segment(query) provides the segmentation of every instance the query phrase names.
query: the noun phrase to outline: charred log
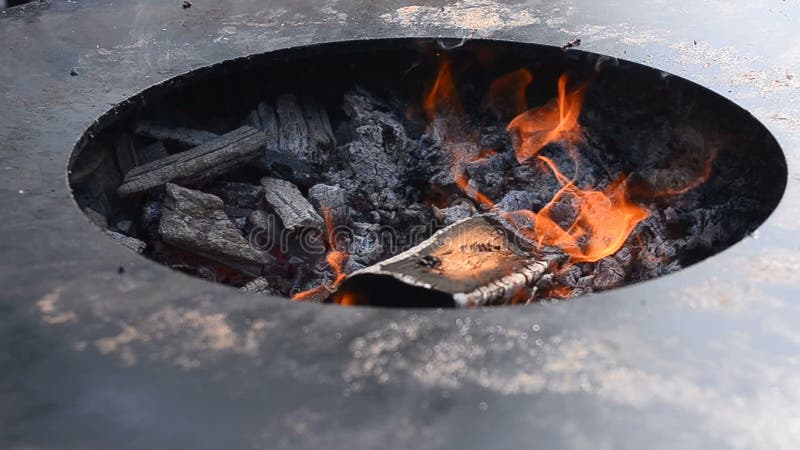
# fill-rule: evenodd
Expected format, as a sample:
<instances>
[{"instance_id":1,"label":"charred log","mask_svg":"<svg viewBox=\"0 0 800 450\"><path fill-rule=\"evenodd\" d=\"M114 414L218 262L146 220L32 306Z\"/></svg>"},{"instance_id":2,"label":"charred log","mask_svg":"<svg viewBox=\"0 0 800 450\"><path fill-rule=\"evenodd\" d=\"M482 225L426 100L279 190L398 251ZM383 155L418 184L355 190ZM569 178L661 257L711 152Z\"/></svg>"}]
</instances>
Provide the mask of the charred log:
<instances>
[{"instance_id":1,"label":"charred log","mask_svg":"<svg viewBox=\"0 0 800 450\"><path fill-rule=\"evenodd\" d=\"M244 126L188 151L168 156L159 160L134 168L126 174L124 183L118 189L119 195L123 197L157 187L169 182L191 185L196 185L241 166L258 157L267 141L265 134L251 127Z\"/></svg>"},{"instance_id":2,"label":"charred log","mask_svg":"<svg viewBox=\"0 0 800 450\"><path fill-rule=\"evenodd\" d=\"M264 189L264 198L267 205L271 207L280 218L285 228L291 230L298 228L311 228L324 229L324 221L314 209L312 205L306 199L295 185L287 181L269 177L265 177L261 179L261 184Z\"/></svg>"}]
</instances>

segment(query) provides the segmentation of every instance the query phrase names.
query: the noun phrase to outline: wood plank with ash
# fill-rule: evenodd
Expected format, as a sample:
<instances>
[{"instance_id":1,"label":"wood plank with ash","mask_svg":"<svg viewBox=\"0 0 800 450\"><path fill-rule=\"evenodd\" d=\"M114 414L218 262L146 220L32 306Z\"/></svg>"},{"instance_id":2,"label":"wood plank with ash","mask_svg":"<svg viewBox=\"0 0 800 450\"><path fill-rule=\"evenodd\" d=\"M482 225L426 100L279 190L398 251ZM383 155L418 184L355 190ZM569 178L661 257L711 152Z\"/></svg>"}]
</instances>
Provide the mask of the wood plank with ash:
<instances>
[{"instance_id":1,"label":"wood plank with ash","mask_svg":"<svg viewBox=\"0 0 800 450\"><path fill-rule=\"evenodd\" d=\"M256 249L249 243L224 212L222 200L216 196L178 186L170 183L166 188L166 195L159 227L159 233L165 242L179 248L192 251L197 254L254 276L267 272L276 264L275 258L267 253Z\"/></svg>"},{"instance_id":2,"label":"wood plank with ash","mask_svg":"<svg viewBox=\"0 0 800 450\"><path fill-rule=\"evenodd\" d=\"M497 216L486 214L463 220L441 230L417 246L396 256L351 274L344 282L331 300L345 304L384 304L384 298L404 296L411 306L447 306L448 300L453 306L468 307L507 304L526 289L530 289L550 269L551 263L538 255L533 243L518 233L509 223ZM386 302L399 307L403 299L397 299ZM424 299L427 295L433 304L424 305Z\"/></svg>"},{"instance_id":3,"label":"wood plank with ash","mask_svg":"<svg viewBox=\"0 0 800 450\"><path fill-rule=\"evenodd\" d=\"M152 122L141 122L134 128L134 133L138 135L160 140L172 141L191 146L197 146L213 140L220 136L215 133L207 131L180 127L171 127Z\"/></svg>"},{"instance_id":4,"label":"wood plank with ash","mask_svg":"<svg viewBox=\"0 0 800 450\"><path fill-rule=\"evenodd\" d=\"M214 178L258 158L267 142L265 133L248 126L243 126L213 140L184 152L171 155L133 169L126 174L124 182L118 189L118 194L123 197L152 189L170 182L186 185L195 185Z\"/></svg>"}]
</instances>

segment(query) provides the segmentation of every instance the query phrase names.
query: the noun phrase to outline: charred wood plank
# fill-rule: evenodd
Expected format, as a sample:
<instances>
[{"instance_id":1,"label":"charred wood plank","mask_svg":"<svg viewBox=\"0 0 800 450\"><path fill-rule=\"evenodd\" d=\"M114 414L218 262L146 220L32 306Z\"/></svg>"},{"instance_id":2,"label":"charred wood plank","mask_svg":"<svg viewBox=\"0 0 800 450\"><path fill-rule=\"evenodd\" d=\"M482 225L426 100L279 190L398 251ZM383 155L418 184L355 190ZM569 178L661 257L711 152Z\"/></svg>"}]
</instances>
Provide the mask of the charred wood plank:
<instances>
[{"instance_id":1,"label":"charred wood plank","mask_svg":"<svg viewBox=\"0 0 800 450\"><path fill-rule=\"evenodd\" d=\"M138 135L152 138L158 140L172 141L191 146L197 146L213 140L220 136L215 133L207 131L180 127L171 127L152 122L141 122L134 128L134 133Z\"/></svg>"},{"instance_id":2,"label":"charred wood plank","mask_svg":"<svg viewBox=\"0 0 800 450\"><path fill-rule=\"evenodd\" d=\"M169 182L192 185L201 183L238 167L258 157L267 141L266 136L260 131L248 126L244 126L185 152L175 154L132 169L126 174L124 183L118 189L119 195L123 197L157 187Z\"/></svg>"},{"instance_id":3,"label":"charred wood plank","mask_svg":"<svg viewBox=\"0 0 800 450\"><path fill-rule=\"evenodd\" d=\"M275 265L275 258L265 252L260 251L251 246L225 213L222 200L213 195L189 189L169 183L166 187L166 195L158 231L166 243L229 266L255 276L261 275L266 266Z\"/></svg>"},{"instance_id":4,"label":"charred wood plank","mask_svg":"<svg viewBox=\"0 0 800 450\"><path fill-rule=\"evenodd\" d=\"M463 220L441 230L417 246L396 256L350 275L331 299L335 302L349 304L401 305L412 306L451 306L470 307L509 303L522 292L533 287L537 280L549 271L550 263L537 254L534 243L519 234L508 222L495 215L482 215Z\"/></svg>"},{"instance_id":5,"label":"charred wood plank","mask_svg":"<svg viewBox=\"0 0 800 450\"><path fill-rule=\"evenodd\" d=\"M335 149L335 139L327 112L323 106L315 102L309 97L299 98L292 94L283 94L277 97L274 108L265 102L261 102L255 110L251 112L247 119L247 123L252 124L263 131L269 138L264 155L259 161L259 166L281 177L304 187L311 186L321 170L321 168Z\"/></svg>"},{"instance_id":6,"label":"charred wood plank","mask_svg":"<svg viewBox=\"0 0 800 450\"><path fill-rule=\"evenodd\" d=\"M314 227L321 230L324 229L324 221L295 185L287 181L269 177L265 177L261 179L261 184L264 189L264 197L266 204L270 206L280 218L285 228L289 230L293 230L297 228L309 228Z\"/></svg>"}]
</instances>

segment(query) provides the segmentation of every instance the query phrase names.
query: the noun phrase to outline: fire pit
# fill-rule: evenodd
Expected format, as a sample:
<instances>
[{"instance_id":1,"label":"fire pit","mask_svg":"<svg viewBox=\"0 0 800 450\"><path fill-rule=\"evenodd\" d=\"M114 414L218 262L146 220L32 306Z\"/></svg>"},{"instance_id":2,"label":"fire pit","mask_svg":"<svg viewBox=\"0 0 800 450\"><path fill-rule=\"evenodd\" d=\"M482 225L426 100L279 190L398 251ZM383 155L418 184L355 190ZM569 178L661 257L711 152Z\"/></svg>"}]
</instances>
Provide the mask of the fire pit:
<instances>
[{"instance_id":1,"label":"fire pit","mask_svg":"<svg viewBox=\"0 0 800 450\"><path fill-rule=\"evenodd\" d=\"M786 182L786 167L779 146L759 123L734 104L688 81L654 69L574 49L495 41L454 41L430 39L395 39L318 45L251 57L192 72L145 92L103 117L78 145L71 158L69 177L78 206L112 238L134 251L175 269L254 293L336 304L417 307L506 305L573 297L642 281L679 270L723 250L754 231L778 204Z\"/></svg>"},{"instance_id":2,"label":"fire pit","mask_svg":"<svg viewBox=\"0 0 800 450\"><path fill-rule=\"evenodd\" d=\"M0 76L0 186L0 287L0 448L7 449L431 448L796 449L800 434L796 425L800 401L798 236L800 232L798 150L800 143L797 2L730 6L734 2L595 2L583 0L311 1L195 0L185 10L179 1L45 0L0 13ZM681 256L676 273L574 299L545 301L545 286L538 284L532 304L519 307L451 308L334 307L319 303L241 292L237 273L218 271L215 255L172 254L209 268L162 265L148 258L158 242L139 229L149 197L168 186L119 197L126 171L105 187L111 211L80 199L99 214L84 214L75 201L87 186L68 181L85 170L87 185L103 164L119 164L116 142L128 136L137 152L160 140L173 156L199 146L138 134L139 124L212 132L219 138L253 123L247 118L263 101L275 110L279 96L309 97L325 105L338 151L355 136L338 133L349 126L342 96L357 87L385 105L417 144L431 125L423 106L447 61L462 110L481 132L492 122L508 164L530 170L545 187L562 189L542 155L581 190L607 193L608 180L625 175L627 200L650 213L631 230L645 245L657 242L642 230L651 221L687 199L700 211L726 199L764 198L763 205L724 216L722 225L754 229L787 182L783 198L766 221L729 248L689 267L708 247ZM508 128L517 111L496 116L488 99L494 81L526 67L531 74L524 111L557 103L560 76L567 74L566 94L585 84L576 147L581 162L577 177L567 138L558 138L522 164L516 158L516 137ZM509 256L498 263L524 273L517 256L548 250L535 241L504 239L525 227L507 229L499 206L510 190L495 192L469 170L467 182L495 204L495 209L476 199L478 194L455 184L439 192L432 177L410 186L430 192L417 201L429 208L461 207L488 226L477 257ZM686 143L717 140L716 129L738 140L714 158L708 180L682 195L647 197L654 171L674 168L667 163L644 171L659 142L676 154ZM318 271L323 285L337 280L328 264L327 228L307 185L256 167L248 179L239 176L253 161L202 184L173 180L182 201L218 197L224 216L199 214L212 225L229 221L244 239L218 182L247 183L262 190L263 177L294 184L322 221ZM410 290L429 303L448 304L492 280L515 281L505 273L481 272L486 277L431 289L403 281L387 256L351 290L371 293L368 281L374 279L386 303L394 292L406 307ZM490 37L519 43L494 43L491 55L504 47L515 51L493 72L435 41L368 41L406 36ZM435 258L437 248L409 261L418 280L461 261ZM631 236L617 252L596 262L548 261L546 276L567 263L587 270L642 245ZM590 55L583 50L619 57L678 74L730 99L749 112L694 84L639 65ZM440 230L456 233L461 225L440 224L397 251L395 257L420 246ZM596 147L617 158L605 175L583 151ZM169 110L193 94L197 98L182 120ZM389 56L425 56L418 69L394 60ZM537 216L556 195L551 192L528 210ZM788 173L774 143L753 117L767 127L787 157ZM361 70L335 86L346 62ZM110 158L93 169L82 160L92 154ZM135 249L144 244L143 256L107 237L106 229ZM559 47L579 37L582 45L562 52ZM300 73L301 57L318 65ZM341 293L354 273L331 290ZM402 65L377 84L375 77ZM727 234L733 244L745 231ZM589 173L603 182L588 184ZM663 130L651 124L662 116ZM345 40L359 43L315 45Z\"/></svg>"}]
</instances>

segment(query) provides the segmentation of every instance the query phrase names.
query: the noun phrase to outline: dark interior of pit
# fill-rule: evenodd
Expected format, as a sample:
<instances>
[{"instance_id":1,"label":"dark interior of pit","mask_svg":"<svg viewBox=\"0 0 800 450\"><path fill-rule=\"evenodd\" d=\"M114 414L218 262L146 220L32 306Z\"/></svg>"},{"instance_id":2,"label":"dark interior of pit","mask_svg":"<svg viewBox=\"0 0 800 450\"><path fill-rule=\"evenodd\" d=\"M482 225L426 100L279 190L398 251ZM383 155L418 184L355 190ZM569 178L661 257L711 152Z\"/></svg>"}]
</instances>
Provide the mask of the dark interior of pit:
<instances>
[{"instance_id":1,"label":"dark interior of pit","mask_svg":"<svg viewBox=\"0 0 800 450\"><path fill-rule=\"evenodd\" d=\"M580 117L581 139L568 143L555 139L540 150L578 189L604 191L620 176L626 177L626 199L648 211L618 250L596 262L577 262L555 246L538 243L527 257L545 261L547 266L515 291L489 295L476 304L524 303L554 297L571 297L652 278L691 265L737 242L763 222L779 201L787 178L782 152L767 131L745 111L703 88L654 69L585 52L518 43L471 41L459 45L435 40L400 39L330 44L276 52L204 68L152 88L104 115L77 146L70 164L69 178L78 206L112 238L145 256L175 269L255 293L315 301L392 306L454 306L453 295L414 284L414 274L368 273L343 284L356 295L331 296L347 275L407 251L452 223L482 214L504 216L521 209L533 213L516 217L524 221L548 208L548 217L567 230L576 219L575 197L548 205L564 186L540 158L520 163L514 156L519 142L506 128L517 113L488 95L494 80L525 67L534 76L524 93L526 108L542 107L558 96L559 77L569 74L569 89L586 86ZM432 117L424 107L445 62L451 66L461 112L436 110L442 117ZM436 271L440 260L409 255L419 259L420 271ZM480 151L478 156L463 160L463 146ZM452 166L469 184L460 186Z\"/></svg>"}]
</instances>

